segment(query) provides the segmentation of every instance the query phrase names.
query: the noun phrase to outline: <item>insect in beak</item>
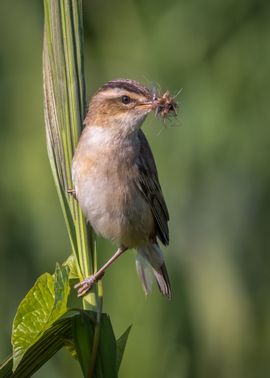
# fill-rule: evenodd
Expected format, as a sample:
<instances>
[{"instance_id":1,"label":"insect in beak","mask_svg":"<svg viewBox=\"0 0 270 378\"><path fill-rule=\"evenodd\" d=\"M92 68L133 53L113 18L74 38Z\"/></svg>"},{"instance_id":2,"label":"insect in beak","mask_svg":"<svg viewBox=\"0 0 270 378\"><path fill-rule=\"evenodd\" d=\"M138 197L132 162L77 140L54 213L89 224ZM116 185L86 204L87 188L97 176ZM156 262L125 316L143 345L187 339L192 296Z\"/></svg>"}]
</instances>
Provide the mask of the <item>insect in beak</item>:
<instances>
[{"instance_id":1,"label":"insect in beak","mask_svg":"<svg viewBox=\"0 0 270 378\"><path fill-rule=\"evenodd\" d=\"M174 100L176 96L172 97L168 91L166 91L163 95L159 96L157 96L154 92L152 99L139 104L141 106L144 108L155 111L155 115L163 119L164 120L170 117L177 116L177 108L178 106L176 101Z\"/></svg>"},{"instance_id":2,"label":"insect in beak","mask_svg":"<svg viewBox=\"0 0 270 378\"><path fill-rule=\"evenodd\" d=\"M155 109L155 115L162 118L164 120L170 117L178 116L177 115L177 106L178 108L177 102L173 99L176 97L172 97L168 91L166 91L163 95L158 97L155 95L153 96L153 100L152 100L155 105L154 107Z\"/></svg>"}]
</instances>

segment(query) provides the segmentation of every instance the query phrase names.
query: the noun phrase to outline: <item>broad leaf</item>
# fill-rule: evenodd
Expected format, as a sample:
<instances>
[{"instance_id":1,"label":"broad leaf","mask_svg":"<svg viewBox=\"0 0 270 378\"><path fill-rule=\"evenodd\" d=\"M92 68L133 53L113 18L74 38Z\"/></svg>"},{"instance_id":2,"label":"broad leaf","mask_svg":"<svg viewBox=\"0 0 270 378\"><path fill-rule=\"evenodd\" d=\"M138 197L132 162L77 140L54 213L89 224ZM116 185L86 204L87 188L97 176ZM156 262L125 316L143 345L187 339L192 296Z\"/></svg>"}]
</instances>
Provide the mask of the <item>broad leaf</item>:
<instances>
[{"instance_id":1,"label":"broad leaf","mask_svg":"<svg viewBox=\"0 0 270 378\"><path fill-rule=\"evenodd\" d=\"M116 341L110 319L107 314L103 313L101 318L101 322L100 341L97 360L96 363L95 378L117 378L116 359Z\"/></svg>"},{"instance_id":2,"label":"broad leaf","mask_svg":"<svg viewBox=\"0 0 270 378\"><path fill-rule=\"evenodd\" d=\"M68 267L60 267L57 264L54 276L48 273L44 274L38 279L33 287L19 305L13 324L12 336L13 354L13 369L15 370L28 349L41 338L45 331L62 315L67 311L67 300L70 288L69 289L68 276Z\"/></svg>"},{"instance_id":3,"label":"broad leaf","mask_svg":"<svg viewBox=\"0 0 270 378\"><path fill-rule=\"evenodd\" d=\"M88 373L90 365L94 333L95 327L95 323L89 315L88 311L81 311L79 316L73 317L72 328L72 335L74 346L76 351L76 355L80 363L82 371L83 371L84 377L88 377Z\"/></svg>"},{"instance_id":4,"label":"broad leaf","mask_svg":"<svg viewBox=\"0 0 270 378\"><path fill-rule=\"evenodd\" d=\"M23 356L15 371L12 373L12 362L11 358L7 359L5 363L0 366L0 378L29 378L43 365L60 349L67 343L71 341L72 333L72 322L74 317L80 316L80 311L70 310L59 319L51 325L51 327L43 333L42 337L38 339L35 343L30 346Z\"/></svg>"},{"instance_id":5,"label":"broad leaf","mask_svg":"<svg viewBox=\"0 0 270 378\"><path fill-rule=\"evenodd\" d=\"M88 377L89 367L92 361L92 350L95 333L100 329L100 343L97 352L97 356L94 371L94 378L117 378L120 365L131 325L116 342L109 316L106 314L101 314L101 322L99 326L96 322L96 313L86 310L78 310L69 310L52 324L26 351L23 355L15 371L12 373L12 357L9 357L0 367L0 378L29 378L43 365L60 349L64 346L71 348L73 353L79 360L84 377Z\"/></svg>"}]
</instances>

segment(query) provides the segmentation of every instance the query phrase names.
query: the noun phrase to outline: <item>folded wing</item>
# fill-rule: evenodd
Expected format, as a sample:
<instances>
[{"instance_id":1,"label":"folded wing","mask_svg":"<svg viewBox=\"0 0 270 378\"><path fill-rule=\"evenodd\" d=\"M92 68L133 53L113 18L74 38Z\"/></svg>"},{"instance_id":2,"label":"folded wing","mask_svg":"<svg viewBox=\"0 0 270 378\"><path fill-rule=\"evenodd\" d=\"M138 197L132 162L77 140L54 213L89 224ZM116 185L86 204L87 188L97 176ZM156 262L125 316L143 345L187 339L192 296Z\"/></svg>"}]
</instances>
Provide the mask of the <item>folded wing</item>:
<instances>
[{"instance_id":1,"label":"folded wing","mask_svg":"<svg viewBox=\"0 0 270 378\"><path fill-rule=\"evenodd\" d=\"M169 245L169 232L168 225L169 215L168 211L162 192L158 177L158 175L153 155L147 140L145 136L141 130L139 132L140 146L141 144L139 156L137 160L138 175L136 180L136 184L139 189L149 204L155 221L156 228L156 232L157 236L164 245Z\"/></svg>"}]
</instances>

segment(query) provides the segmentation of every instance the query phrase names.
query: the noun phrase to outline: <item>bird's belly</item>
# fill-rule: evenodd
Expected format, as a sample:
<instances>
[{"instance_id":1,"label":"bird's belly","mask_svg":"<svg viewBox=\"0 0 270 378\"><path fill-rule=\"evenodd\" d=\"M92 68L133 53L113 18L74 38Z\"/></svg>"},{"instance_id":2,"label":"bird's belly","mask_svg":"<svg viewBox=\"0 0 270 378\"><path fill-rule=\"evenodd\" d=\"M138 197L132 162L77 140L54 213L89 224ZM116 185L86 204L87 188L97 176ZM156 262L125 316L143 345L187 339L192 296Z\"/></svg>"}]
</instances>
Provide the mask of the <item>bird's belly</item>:
<instances>
[{"instance_id":1,"label":"bird's belly","mask_svg":"<svg viewBox=\"0 0 270 378\"><path fill-rule=\"evenodd\" d=\"M106 238L130 248L140 246L148 243L154 229L154 220L149 206L135 185L127 180L117 180L116 177L108 177L104 180L100 180L100 176L93 175L84 178L84 182L80 182L76 189L77 196L81 207L87 219L91 224L96 232Z\"/></svg>"}]
</instances>

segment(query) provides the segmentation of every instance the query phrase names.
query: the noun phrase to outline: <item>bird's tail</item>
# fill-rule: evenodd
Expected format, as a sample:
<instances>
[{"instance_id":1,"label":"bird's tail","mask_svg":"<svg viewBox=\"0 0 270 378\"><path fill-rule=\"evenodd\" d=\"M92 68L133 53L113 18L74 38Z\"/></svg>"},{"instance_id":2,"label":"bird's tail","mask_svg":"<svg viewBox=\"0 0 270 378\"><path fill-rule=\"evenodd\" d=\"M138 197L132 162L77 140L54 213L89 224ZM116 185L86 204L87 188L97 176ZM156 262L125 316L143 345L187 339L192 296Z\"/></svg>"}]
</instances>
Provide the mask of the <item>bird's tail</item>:
<instances>
[{"instance_id":1,"label":"bird's tail","mask_svg":"<svg viewBox=\"0 0 270 378\"><path fill-rule=\"evenodd\" d=\"M159 289L163 295L171 299L171 290L169 278L168 274L164 260L163 254L161 250L157 244L150 244L150 245L139 248L137 250L136 266L139 277L140 277L145 294L148 294L151 290L153 273L157 282ZM152 272L149 272L149 268L151 268Z\"/></svg>"}]
</instances>

